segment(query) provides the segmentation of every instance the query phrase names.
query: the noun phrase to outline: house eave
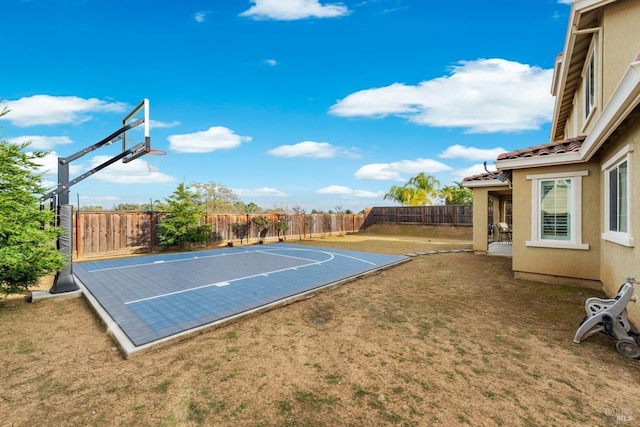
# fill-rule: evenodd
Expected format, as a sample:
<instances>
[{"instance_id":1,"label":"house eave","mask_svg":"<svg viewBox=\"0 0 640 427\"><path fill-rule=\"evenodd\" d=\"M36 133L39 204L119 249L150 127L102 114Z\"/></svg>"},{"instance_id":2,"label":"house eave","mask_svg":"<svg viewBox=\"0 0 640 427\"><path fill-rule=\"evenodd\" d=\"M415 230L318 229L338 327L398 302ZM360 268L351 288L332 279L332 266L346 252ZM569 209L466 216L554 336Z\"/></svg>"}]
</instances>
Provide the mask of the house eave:
<instances>
[{"instance_id":1,"label":"house eave","mask_svg":"<svg viewBox=\"0 0 640 427\"><path fill-rule=\"evenodd\" d=\"M547 166L569 164L582 162L579 152L569 152L571 153L553 154L553 155L511 159L499 160L495 162L495 167L501 170L508 170Z\"/></svg>"},{"instance_id":2,"label":"house eave","mask_svg":"<svg viewBox=\"0 0 640 427\"><path fill-rule=\"evenodd\" d=\"M601 7L614 2L618 0L577 0L573 2L573 6L578 13L584 13Z\"/></svg>"},{"instance_id":3,"label":"house eave","mask_svg":"<svg viewBox=\"0 0 640 427\"><path fill-rule=\"evenodd\" d=\"M511 159L497 160L494 166L500 170L507 170L588 162L608 139L640 104L640 60L630 64L603 111L598 117L592 129L585 139L578 151L565 153L540 156L523 157Z\"/></svg>"},{"instance_id":4,"label":"house eave","mask_svg":"<svg viewBox=\"0 0 640 427\"><path fill-rule=\"evenodd\" d=\"M587 162L595 154L602 145L629 115L640 103L640 60L630 64L624 75L613 93L609 102L602 112L591 131L587 136L579 152L582 158Z\"/></svg>"},{"instance_id":5,"label":"house eave","mask_svg":"<svg viewBox=\"0 0 640 427\"><path fill-rule=\"evenodd\" d=\"M509 187L508 183L497 179L490 179L492 180L471 181L463 182L462 185L468 188L477 188L500 187Z\"/></svg>"},{"instance_id":6,"label":"house eave","mask_svg":"<svg viewBox=\"0 0 640 427\"><path fill-rule=\"evenodd\" d=\"M564 129L568 116L570 106L580 78L576 73L576 67L581 68L580 63L584 61L585 49L579 47L584 39L589 31L596 31L598 27L583 27L583 18L587 19L588 14L618 0L578 0L572 3L562 57L556 63L560 68L554 77L552 84L552 94L556 97L552 121L550 138L553 141L565 138Z\"/></svg>"}]
</instances>

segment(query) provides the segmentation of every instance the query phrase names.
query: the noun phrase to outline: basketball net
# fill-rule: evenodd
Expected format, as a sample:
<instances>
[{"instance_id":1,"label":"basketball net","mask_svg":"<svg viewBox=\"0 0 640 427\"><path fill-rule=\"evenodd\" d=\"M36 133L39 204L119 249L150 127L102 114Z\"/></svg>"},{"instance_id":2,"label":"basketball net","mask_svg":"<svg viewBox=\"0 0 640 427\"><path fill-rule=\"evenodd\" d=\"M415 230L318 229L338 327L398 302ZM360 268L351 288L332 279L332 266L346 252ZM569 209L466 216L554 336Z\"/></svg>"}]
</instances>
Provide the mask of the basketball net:
<instances>
[{"instance_id":1,"label":"basketball net","mask_svg":"<svg viewBox=\"0 0 640 427\"><path fill-rule=\"evenodd\" d=\"M151 173L155 172L159 172L160 163L166 154L166 151L155 149L150 149L148 153L146 154L145 159L148 167L148 171Z\"/></svg>"}]
</instances>

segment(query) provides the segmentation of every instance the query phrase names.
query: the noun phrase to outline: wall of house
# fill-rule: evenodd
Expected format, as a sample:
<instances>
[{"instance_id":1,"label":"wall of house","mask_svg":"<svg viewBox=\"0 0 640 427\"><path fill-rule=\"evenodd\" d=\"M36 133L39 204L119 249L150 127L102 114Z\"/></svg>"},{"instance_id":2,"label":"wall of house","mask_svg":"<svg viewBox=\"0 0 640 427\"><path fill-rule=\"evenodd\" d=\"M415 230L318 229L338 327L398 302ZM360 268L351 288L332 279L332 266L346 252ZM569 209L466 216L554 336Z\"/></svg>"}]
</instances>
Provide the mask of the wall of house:
<instances>
[{"instance_id":1,"label":"wall of house","mask_svg":"<svg viewBox=\"0 0 640 427\"><path fill-rule=\"evenodd\" d=\"M603 25L603 58L604 62L603 85L603 96L605 106L628 67L640 50L640 13L637 1L617 1L604 8L602 21Z\"/></svg>"},{"instance_id":2,"label":"wall of house","mask_svg":"<svg viewBox=\"0 0 640 427\"><path fill-rule=\"evenodd\" d=\"M606 105L628 67L640 51L640 9L636 1L617 1L604 8L603 15L604 36L603 47L604 74L603 79L603 99ZM611 297L615 295L627 276L635 277L640 283L640 248L625 246L604 240L601 241L601 279L605 293ZM631 229L636 241L636 246L640 246L640 214L640 190L640 150L632 157L631 161L632 187L636 191L631 197ZM604 163L624 146L628 144L635 146L636 150L640 149L640 122L630 125L613 143L605 148L601 155L601 162ZM636 326L640 325L640 303L631 302L627 307L630 319ZM600 192L604 210L604 179L602 179ZM604 232L605 226L603 213L600 226Z\"/></svg>"},{"instance_id":3,"label":"wall of house","mask_svg":"<svg viewBox=\"0 0 640 427\"><path fill-rule=\"evenodd\" d=\"M489 188L478 187L473 189L473 225L473 247L474 253L481 254L486 254L488 247L488 243L487 239L488 233L488 229L486 225L489 221L488 214L488 198ZM483 210L482 207L486 207Z\"/></svg>"},{"instance_id":4,"label":"wall of house","mask_svg":"<svg viewBox=\"0 0 640 427\"><path fill-rule=\"evenodd\" d=\"M600 172L599 163L591 162L586 164L540 167L533 169L513 170L513 269L516 277L533 279L552 282L572 283L599 288L600 270L599 266L600 254ZM533 247L526 246L526 241L531 240L532 181L525 178L529 174L538 174L581 171L588 170L588 175L582 178L582 242L590 245L588 250Z\"/></svg>"},{"instance_id":5,"label":"wall of house","mask_svg":"<svg viewBox=\"0 0 640 427\"><path fill-rule=\"evenodd\" d=\"M601 263L601 278L605 293L610 297L615 296L619 288L624 282L627 277L635 277L638 281L636 288L640 287L640 216L637 212L640 212L640 121L635 121L616 139L615 143L608 146L603 150L601 160L603 164L627 145L631 145L635 150L631 158L631 208L630 227L631 233L635 240L635 247L630 247L611 242L606 240L602 240ZM633 323L640 327L640 291L635 291L639 299L638 303L631 302L627 307L630 318ZM604 179L602 179L600 191L601 197L604 202ZM605 230L604 213L601 222L601 229Z\"/></svg>"},{"instance_id":6,"label":"wall of house","mask_svg":"<svg viewBox=\"0 0 640 427\"><path fill-rule=\"evenodd\" d=\"M573 102L574 107L566 123L566 137L570 138L589 133L596 121L597 117L606 106L617 86L629 65L640 51L640 31L636 30L640 27L640 9L635 1L618 1L604 7L600 23L603 32L594 32L596 56L598 64L597 83L598 87L597 92L598 96L595 113L587 119L584 116L584 85L580 84L575 94Z\"/></svg>"}]
</instances>

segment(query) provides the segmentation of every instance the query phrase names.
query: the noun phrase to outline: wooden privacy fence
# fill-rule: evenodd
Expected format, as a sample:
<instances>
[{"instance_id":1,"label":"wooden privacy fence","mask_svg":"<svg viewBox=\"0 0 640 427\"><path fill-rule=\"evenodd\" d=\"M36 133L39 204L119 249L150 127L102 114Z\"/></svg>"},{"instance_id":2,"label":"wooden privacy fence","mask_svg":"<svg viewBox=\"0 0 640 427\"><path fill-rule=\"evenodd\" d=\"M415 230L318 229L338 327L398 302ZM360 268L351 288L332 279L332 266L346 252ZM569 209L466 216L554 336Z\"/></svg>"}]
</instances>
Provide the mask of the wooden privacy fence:
<instances>
[{"instance_id":1,"label":"wooden privacy fence","mask_svg":"<svg viewBox=\"0 0 640 427\"><path fill-rule=\"evenodd\" d=\"M269 223L264 241L273 241L281 237L291 240L355 232L377 223L433 225L442 226L472 226L473 213L472 206L449 205L445 206L399 207L376 207L369 209L363 214L208 214L201 223L211 225L212 231L204 247L221 245L230 242L237 244L257 243L260 239L260 230L252 221L253 217L264 216ZM159 242L158 227L166 213L162 212L104 211L80 211L74 213L73 228L74 259L155 252L163 249ZM233 224L240 224L247 235L241 240L233 233ZM278 233L275 226L277 221L283 221L287 224L284 233Z\"/></svg>"},{"instance_id":2,"label":"wooden privacy fence","mask_svg":"<svg viewBox=\"0 0 640 427\"><path fill-rule=\"evenodd\" d=\"M373 207L369 212L366 219L365 226L381 223L390 224L404 224L435 225L458 226L473 226L473 207L468 205L440 205L438 206L412 206L390 207Z\"/></svg>"},{"instance_id":3,"label":"wooden privacy fence","mask_svg":"<svg viewBox=\"0 0 640 427\"><path fill-rule=\"evenodd\" d=\"M81 211L74 213L73 227L74 259L83 258L154 252L163 249L159 242L157 230L166 213L160 212L98 211ZM365 219L364 214L211 214L203 218L202 224L211 224L212 231L204 246L218 245L230 242L237 244L257 243L260 239L260 229L250 220L258 216L264 216L269 222L267 233L264 240L277 240L279 236L274 224L279 221L286 222L286 230L279 235L287 239L300 239L356 232L363 226ZM234 234L232 228L235 223L244 228L246 235L241 242Z\"/></svg>"}]
</instances>

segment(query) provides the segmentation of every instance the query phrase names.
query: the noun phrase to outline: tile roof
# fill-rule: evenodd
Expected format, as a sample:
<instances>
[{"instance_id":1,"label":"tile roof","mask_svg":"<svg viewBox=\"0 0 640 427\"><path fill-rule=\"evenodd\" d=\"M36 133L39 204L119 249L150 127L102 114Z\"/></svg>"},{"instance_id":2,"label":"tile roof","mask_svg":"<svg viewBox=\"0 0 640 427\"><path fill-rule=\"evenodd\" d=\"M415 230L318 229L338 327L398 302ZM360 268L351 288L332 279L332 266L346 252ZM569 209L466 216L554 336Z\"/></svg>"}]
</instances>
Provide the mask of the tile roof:
<instances>
[{"instance_id":1,"label":"tile roof","mask_svg":"<svg viewBox=\"0 0 640 427\"><path fill-rule=\"evenodd\" d=\"M494 172L494 174L486 173L484 173L463 178L463 182L480 181L489 181L495 179L495 175L499 174L497 173L499 172Z\"/></svg>"},{"instance_id":2,"label":"tile roof","mask_svg":"<svg viewBox=\"0 0 640 427\"><path fill-rule=\"evenodd\" d=\"M551 143L535 146L500 154L497 159L498 161L503 160L536 157L573 152L579 151L586 136L583 135L578 137L557 141Z\"/></svg>"}]
</instances>

